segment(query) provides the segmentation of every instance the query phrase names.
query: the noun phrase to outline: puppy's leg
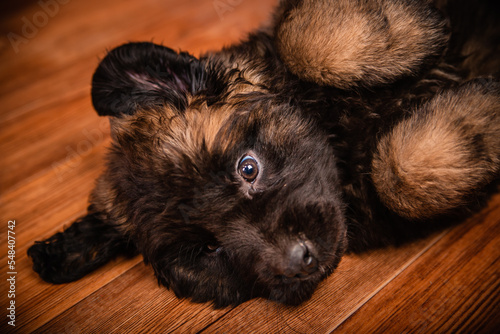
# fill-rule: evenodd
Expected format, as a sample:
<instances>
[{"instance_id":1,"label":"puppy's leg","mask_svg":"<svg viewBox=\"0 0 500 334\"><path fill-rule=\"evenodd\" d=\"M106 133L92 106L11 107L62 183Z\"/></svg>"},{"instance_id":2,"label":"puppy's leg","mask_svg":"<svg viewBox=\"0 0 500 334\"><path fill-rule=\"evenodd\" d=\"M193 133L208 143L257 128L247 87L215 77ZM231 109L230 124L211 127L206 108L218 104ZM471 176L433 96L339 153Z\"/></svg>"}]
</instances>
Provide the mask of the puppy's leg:
<instances>
[{"instance_id":1,"label":"puppy's leg","mask_svg":"<svg viewBox=\"0 0 500 334\"><path fill-rule=\"evenodd\" d=\"M87 215L77 220L68 228L43 241L38 241L28 249L28 255L32 258L34 271L38 273L42 279L48 282L57 284L75 281L106 263L120 254L131 255L135 252L133 245L129 244L114 227L104 223L97 214L89 211Z\"/></svg>"},{"instance_id":2,"label":"puppy's leg","mask_svg":"<svg viewBox=\"0 0 500 334\"><path fill-rule=\"evenodd\" d=\"M444 20L438 12L423 1L377 0L290 0L282 1L277 10L275 32L277 48L283 61L292 72L304 80L344 88L379 85L392 82L401 77L416 72L428 62L440 55L448 39Z\"/></svg>"},{"instance_id":3,"label":"puppy's leg","mask_svg":"<svg viewBox=\"0 0 500 334\"><path fill-rule=\"evenodd\" d=\"M472 81L438 95L413 113L413 116L403 121L379 141L378 148L372 163L372 178L381 199L391 209L401 215L413 219L427 218L449 212L456 207L468 205L480 189L497 179L500 175L500 83L480 79Z\"/></svg>"}]
</instances>

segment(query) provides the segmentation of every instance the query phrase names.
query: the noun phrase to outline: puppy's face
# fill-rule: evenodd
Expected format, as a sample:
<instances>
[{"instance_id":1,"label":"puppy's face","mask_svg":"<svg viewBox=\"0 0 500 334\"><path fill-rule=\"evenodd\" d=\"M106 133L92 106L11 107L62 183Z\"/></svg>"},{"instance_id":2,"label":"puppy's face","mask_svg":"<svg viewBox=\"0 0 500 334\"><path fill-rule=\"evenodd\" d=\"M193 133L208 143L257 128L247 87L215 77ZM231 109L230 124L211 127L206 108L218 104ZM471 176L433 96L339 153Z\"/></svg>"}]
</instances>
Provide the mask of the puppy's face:
<instances>
[{"instance_id":1,"label":"puppy's face","mask_svg":"<svg viewBox=\"0 0 500 334\"><path fill-rule=\"evenodd\" d=\"M325 136L310 118L281 98L269 93L265 86L252 84L242 73L213 64L213 60L200 61L186 54L178 55L169 49L147 43L125 45L112 51L103 61L94 75L93 88L93 102L100 115L111 115L113 144L107 171L99 181L93 196L94 204L109 217L109 223L115 225L135 243L147 262L151 264L159 281L181 297L189 297L196 301L211 301L217 306L237 304L254 297L263 297L289 304L297 304L309 298L319 282L335 269L345 248L345 229L334 158Z\"/></svg>"}]
</instances>

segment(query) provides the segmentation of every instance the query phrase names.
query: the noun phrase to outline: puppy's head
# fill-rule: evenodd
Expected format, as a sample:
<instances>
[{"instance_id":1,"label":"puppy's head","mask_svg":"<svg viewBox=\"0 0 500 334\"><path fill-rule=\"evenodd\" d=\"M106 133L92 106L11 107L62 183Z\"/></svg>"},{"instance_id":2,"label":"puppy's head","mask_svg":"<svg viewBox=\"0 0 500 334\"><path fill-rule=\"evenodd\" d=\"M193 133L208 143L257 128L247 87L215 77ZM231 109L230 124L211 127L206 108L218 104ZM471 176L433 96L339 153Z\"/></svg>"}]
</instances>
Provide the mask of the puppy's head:
<instances>
[{"instance_id":1,"label":"puppy's head","mask_svg":"<svg viewBox=\"0 0 500 334\"><path fill-rule=\"evenodd\" d=\"M91 199L94 205L108 217L108 223L114 225L136 244L146 262L151 264L160 283L172 289L179 297L189 297L196 301L211 301L217 306L237 304L254 297L263 297L289 304L297 304L309 298L319 282L335 269L345 247L345 229L333 152L315 122L290 103L289 99L272 94L251 70L232 69L217 63L217 57L199 60L187 54L178 54L167 48L148 43L135 43L122 46L110 52L94 74L92 94L94 105L99 114L110 116L113 142L107 170L99 180Z\"/></svg>"}]
</instances>

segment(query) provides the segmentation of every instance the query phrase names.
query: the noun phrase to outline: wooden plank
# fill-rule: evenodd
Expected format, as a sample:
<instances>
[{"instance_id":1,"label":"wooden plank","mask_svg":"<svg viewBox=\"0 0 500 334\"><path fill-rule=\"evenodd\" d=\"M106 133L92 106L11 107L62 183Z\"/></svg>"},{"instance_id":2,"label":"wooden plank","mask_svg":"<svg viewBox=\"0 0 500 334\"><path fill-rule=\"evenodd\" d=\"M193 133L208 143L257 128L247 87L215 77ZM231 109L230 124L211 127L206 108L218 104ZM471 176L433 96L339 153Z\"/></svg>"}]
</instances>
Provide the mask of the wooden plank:
<instances>
[{"instance_id":1,"label":"wooden plank","mask_svg":"<svg viewBox=\"0 0 500 334\"><path fill-rule=\"evenodd\" d=\"M0 330L5 328L9 332L29 333L42 326L79 302L89 297L93 292L98 290L104 285L114 280L135 265L143 260L139 257L132 259L119 258L82 279L77 282L70 283L62 285L53 285L48 283L42 282L38 276L31 270L31 263L24 257L18 265L17 285L16 300L16 329L5 326L5 322L0 323ZM4 296L1 296L0 301L3 305L7 305Z\"/></svg>"},{"instance_id":2,"label":"wooden plank","mask_svg":"<svg viewBox=\"0 0 500 334\"><path fill-rule=\"evenodd\" d=\"M26 117L22 122L12 122L0 135L0 150L5 155L1 163L3 172L0 178L0 188L4 194L9 188L17 186L41 172L59 171L63 165L74 159L73 164L81 163L96 147L109 139L109 129L108 120L104 118L99 118L87 103L89 98L83 96L73 101L69 101L62 107L56 107L52 106L48 109L42 108L39 113L33 113L30 117ZM57 172L54 176L60 181L62 176ZM22 136L15 135L22 132Z\"/></svg>"},{"instance_id":3,"label":"wooden plank","mask_svg":"<svg viewBox=\"0 0 500 334\"><path fill-rule=\"evenodd\" d=\"M342 333L410 333L498 333L500 327L500 196L496 195L489 208L466 223L456 227L391 282L336 330Z\"/></svg>"},{"instance_id":4,"label":"wooden plank","mask_svg":"<svg viewBox=\"0 0 500 334\"><path fill-rule=\"evenodd\" d=\"M186 322L191 323L188 332L193 332L204 327L227 312L227 310L215 310L204 304L193 304L188 301L176 298L173 293L158 285L150 267L139 264L112 282L93 293L52 321L36 331L40 333L58 333L62 332L75 333L107 333L140 332L146 329L151 332L164 333L173 331L186 332L179 329L179 324Z\"/></svg>"}]
</instances>

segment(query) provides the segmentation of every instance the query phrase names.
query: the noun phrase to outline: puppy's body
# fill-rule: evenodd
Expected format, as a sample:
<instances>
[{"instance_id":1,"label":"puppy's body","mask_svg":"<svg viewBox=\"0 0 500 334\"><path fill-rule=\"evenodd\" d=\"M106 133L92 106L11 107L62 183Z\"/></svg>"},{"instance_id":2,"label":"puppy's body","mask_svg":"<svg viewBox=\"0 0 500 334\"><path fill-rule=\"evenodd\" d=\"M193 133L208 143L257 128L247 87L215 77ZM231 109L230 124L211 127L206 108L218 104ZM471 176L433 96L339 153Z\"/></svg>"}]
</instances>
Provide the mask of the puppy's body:
<instances>
[{"instance_id":1,"label":"puppy's body","mask_svg":"<svg viewBox=\"0 0 500 334\"><path fill-rule=\"evenodd\" d=\"M471 8L471 4L451 1L436 4L451 20L446 27L435 12L424 10L422 14L409 11L398 16L416 16L411 20L402 20L403 26L410 21L427 20L426 43L415 43L399 51L408 54L422 53L417 70L407 68L414 76L403 76L390 86L381 84L388 80L382 73L393 70L391 75L402 75L388 64L395 59L392 53L368 48L369 59L381 59L378 70L356 57L349 59L359 67L370 68L371 79L360 82L343 72L336 72L337 61L330 69L331 80L327 83L338 87L307 85L313 74L301 73L304 68L300 63L302 58L324 51L324 44L306 43L318 36L326 38L324 23L321 19L304 22L310 15L288 17L286 12L310 6L321 13L329 13L328 2L300 1L290 3L284 2L280 9L285 12L276 25L278 49L287 46L286 58L273 54L273 43L263 43L268 39L261 35L252 36L247 43L229 49L230 53L253 55L256 62L250 68L269 64L264 73L273 73L278 79L260 74L261 84L269 83L269 88L278 87L274 93L293 96L301 108L307 108L307 113L316 116L330 137L339 169L344 197L348 205L347 213L350 234L349 249L358 251L371 247L397 243L425 234L445 220L445 215L459 217L480 205L470 206L489 191L485 187L498 177L500 149L498 145L499 123L499 84L490 76L498 72L497 57L492 57L500 31L495 25L485 23L484 18L489 17L489 23L494 22L494 2L480 2ZM344 90L346 85L364 85L374 82L379 84L368 89ZM294 49L285 43L300 33L301 37L291 41L296 48L298 43L307 44L306 56L301 48ZM419 132L416 119L425 119L424 123L433 126ZM405 171L406 182L392 172L398 168ZM470 24L478 24L484 29L464 32ZM399 26L396 30L403 32L398 38L404 39L408 29ZM471 47L477 40L481 30L483 45ZM443 53L450 29L455 32ZM487 61L477 64L471 63L470 58L480 58ZM338 83L336 77L350 79L349 84ZM488 76L475 82L465 83L476 76ZM373 10L364 6L378 6L375 2L361 6L361 10ZM468 15L466 20L462 17L464 12L478 13L477 17ZM377 34L365 36L364 40L379 39ZM288 69L301 77L304 81L294 79ZM279 72L281 62L276 57L284 61L287 67ZM288 26L293 27L292 32L279 33ZM282 86L280 81L284 76L288 85ZM325 78L314 78L318 82L325 84ZM391 10L391 0L384 8ZM365 53L364 45L357 52ZM427 136L429 147L423 145ZM334 26L338 23L331 20L329 24ZM487 30L490 40L483 35ZM394 142L391 149L388 141Z\"/></svg>"},{"instance_id":2,"label":"puppy's body","mask_svg":"<svg viewBox=\"0 0 500 334\"><path fill-rule=\"evenodd\" d=\"M490 70L495 64L475 66L455 53L464 49L468 39L448 46L448 54L444 50L448 34L439 14L422 2L392 0L383 2L377 0L361 2L340 2L339 8L326 1L284 1L278 8L274 25L250 35L249 40L198 59L151 43L131 43L111 51L94 74L92 96L97 113L111 117L113 146L108 157L108 169L99 179L90 199L89 213L68 230L30 248L35 270L46 280L58 283L77 279L118 254L139 251L152 266L160 283L173 289L177 295L199 301L213 301L216 306L233 305L258 296L297 305L311 296L317 284L334 270L345 250L359 250L403 241L418 235L452 212L468 210L486 188L498 179L500 149L499 88L493 79L465 82L470 78ZM376 15L375 25L385 22L375 34L364 28L358 37L367 43L351 43L353 25L345 25L336 18L353 16L363 22ZM317 33L326 36L336 28L349 34L335 34L327 48L316 42ZM308 21L309 11L334 14L335 19ZM328 48L339 48L344 42L351 56L336 52L328 52ZM386 28L400 35L380 42ZM96 233L105 234L107 243L91 236ZM418 29L411 31L409 22L417 22ZM298 29L305 35L296 40Z\"/></svg>"}]
</instances>

